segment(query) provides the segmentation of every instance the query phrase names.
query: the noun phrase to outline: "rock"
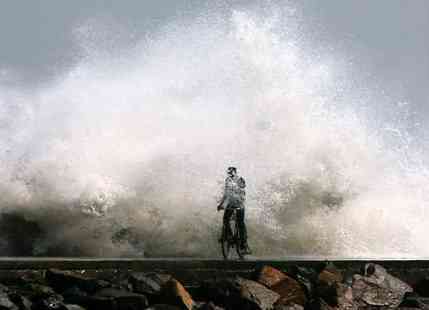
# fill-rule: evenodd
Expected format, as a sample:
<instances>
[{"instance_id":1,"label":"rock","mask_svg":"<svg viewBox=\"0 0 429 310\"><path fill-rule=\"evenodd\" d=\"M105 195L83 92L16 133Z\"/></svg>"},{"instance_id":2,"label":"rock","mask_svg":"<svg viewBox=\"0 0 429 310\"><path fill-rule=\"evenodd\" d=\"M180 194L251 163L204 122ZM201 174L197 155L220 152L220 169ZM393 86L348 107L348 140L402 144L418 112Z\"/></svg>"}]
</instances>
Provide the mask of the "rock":
<instances>
[{"instance_id":1,"label":"rock","mask_svg":"<svg viewBox=\"0 0 429 310\"><path fill-rule=\"evenodd\" d=\"M6 286L0 283L0 294L9 293L10 291L10 289Z\"/></svg>"},{"instance_id":2,"label":"rock","mask_svg":"<svg viewBox=\"0 0 429 310\"><path fill-rule=\"evenodd\" d=\"M251 303L256 305L260 309L272 309L273 305L279 298L279 294L274 291L268 289L262 285L254 281L248 280L242 278L238 278L237 280L240 287L240 297Z\"/></svg>"},{"instance_id":3,"label":"rock","mask_svg":"<svg viewBox=\"0 0 429 310\"><path fill-rule=\"evenodd\" d=\"M414 290L407 284L387 273L385 269L382 266L373 264L365 264L365 276L355 275L353 279L352 290L354 300L358 303L360 307L375 306L387 308L391 309L396 308L400 305L406 292L411 292Z\"/></svg>"},{"instance_id":4,"label":"rock","mask_svg":"<svg viewBox=\"0 0 429 310\"><path fill-rule=\"evenodd\" d=\"M108 282L102 280L98 280L94 278L85 276L84 275L69 271L63 271L55 269L50 269L46 272L45 277L48 283L57 291L61 292L67 289L75 286L89 293L93 293L97 290L108 286Z\"/></svg>"},{"instance_id":5,"label":"rock","mask_svg":"<svg viewBox=\"0 0 429 310\"><path fill-rule=\"evenodd\" d=\"M13 303L7 294L3 293L1 293L0 296L0 309L5 310L19 310L18 306Z\"/></svg>"},{"instance_id":6,"label":"rock","mask_svg":"<svg viewBox=\"0 0 429 310\"><path fill-rule=\"evenodd\" d=\"M65 306L67 310L84 310L86 309L78 305L72 304L66 304L63 306Z\"/></svg>"},{"instance_id":7,"label":"rock","mask_svg":"<svg viewBox=\"0 0 429 310\"><path fill-rule=\"evenodd\" d=\"M147 310L181 310L181 308L180 307L164 304L156 304L144 309Z\"/></svg>"},{"instance_id":8,"label":"rock","mask_svg":"<svg viewBox=\"0 0 429 310\"><path fill-rule=\"evenodd\" d=\"M277 284L283 280L285 280L287 277L284 273L272 267L268 266L263 266L256 276L256 281L264 285L269 288L270 288Z\"/></svg>"},{"instance_id":9,"label":"rock","mask_svg":"<svg viewBox=\"0 0 429 310\"><path fill-rule=\"evenodd\" d=\"M25 297L15 293L12 293L8 295L8 296L12 302L16 305L17 305L20 310L30 310L32 306L32 304L30 300Z\"/></svg>"},{"instance_id":10,"label":"rock","mask_svg":"<svg viewBox=\"0 0 429 310\"><path fill-rule=\"evenodd\" d=\"M346 288L344 287L346 286L340 285L343 280L343 276L338 270L331 266L321 271L318 276L315 290L318 297L323 299L328 305L333 306L338 306L340 302L338 298L344 297L344 293L346 293L341 290Z\"/></svg>"},{"instance_id":11,"label":"rock","mask_svg":"<svg viewBox=\"0 0 429 310\"><path fill-rule=\"evenodd\" d=\"M55 292L51 287L39 284L33 283L29 283L23 287L29 292L30 299L35 300L46 298L56 295L57 295L58 299L59 299L63 298Z\"/></svg>"},{"instance_id":12,"label":"rock","mask_svg":"<svg viewBox=\"0 0 429 310\"><path fill-rule=\"evenodd\" d=\"M420 296L425 297L429 297L429 277L426 277L418 281L417 282L415 286L415 290Z\"/></svg>"},{"instance_id":13,"label":"rock","mask_svg":"<svg viewBox=\"0 0 429 310\"><path fill-rule=\"evenodd\" d=\"M228 309L272 309L274 304L279 298L279 294L267 288L263 285L255 281L245 279L238 277L234 278L230 278L211 281L207 281L203 283L203 289L208 299L210 299L217 305L219 305Z\"/></svg>"},{"instance_id":14,"label":"rock","mask_svg":"<svg viewBox=\"0 0 429 310\"><path fill-rule=\"evenodd\" d=\"M178 306L189 310L193 308L194 302L191 296L183 286L180 282L175 279L171 279L163 285L160 293L162 297L161 297L165 302L169 304Z\"/></svg>"},{"instance_id":15,"label":"rock","mask_svg":"<svg viewBox=\"0 0 429 310\"><path fill-rule=\"evenodd\" d=\"M57 296L53 296L42 299L35 301L32 306L32 310L67 310L61 299L57 298Z\"/></svg>"},{"instance_id":16,"label":"rock","mask_svg":"<svg viewBox=\"0 0 429 310\"><path fill-rule=\"evenodd\" d=\"M399 304L399 308L412 308L429 309L429 298L420 296L417 294L413 292L406 292L400 305Z\"/></svg>"},{"instance_id":17,"label":"rock","mask_svg":"<svg viewBox=\"0 0 429 310\"><path fill-rule=\"evenodd\" d=\"M268 266L264 266L257 274L256 278L259 283L263 284L270 289L280 295L280 297L276 303L279 307L280 305L297 304L304 306L306 302L306 296L305 292L303 288L298 281L294 279L290 276L272 267Z\"/></svg>"},{"instance_id":18,"label":"rock","mask_svg":"<svg viewBox=\"0 0 429 310\"><path fill-rule=\"evenodd\" d=\"M330 267L325 269L320 272L318 276L318 284L329 285L327 286L332 285L336 283L340 283L343 281L343 277L340 271L339 271L335 268L332 266Z\"/></svg>"},{"instance_id":19,"label":"rock","mask_svg":"<svg viewBox=\"0 0 429 310\"><path fill-rule=\"evenodd\" d=\"M116 309L120 310L121 309L133 310L136 309L143 309L147 307L148 303L147 299L144 295L130 292L128 291L109 288L98 290L94 297L108 298L112 298L112 304L115 304Z\"/></svg>"},{"instance_id":20,"label":"rock","mask_svg":"<svg viewBox=\"0 0 429 310\"><path fill-rule=\"evenodd\" d=\"M280 305L297 304L303 306L305 305L307 300L305 292L303 288L300 283L291 277L287 276L286 275L285 279L271 287L271 290L279 294L280 297L276 303L276 305Z\"/></svg>"},{"instance_id":21,"label":"rock","mask_svg":"<svg viewBox=\"0 0 429 310\"><path fill-rule=\"evenodd\" d=\"M199 310L224 310L224 308L217 306L212 302L204 303L203 301L202 303L198 303L198 304L194 306L194 309Z\"/></svg>"},{"instance_id":22,"label":"rock","mask_svg":"<svg viewBox=\"0 0 429 310\"><path fill-rule=\"evenodd\" d=\"M294 304L290 304L286 305L276 305L274 308L274 310L304 310L304 307L302 305Z\"/></svg>"},{"instance_id":23,"label":"rock","mask_svg":"<svg viewBox=\"0 0 429 310\"><path fill-rule=\"evenodd\" d=\"M133 273L130 275L129 282L131 283L133 291L138 293L154 295L159 295L161 291L162 286L170 280L172 279L171 275L166 274L154 273Z\"/></svg>"}]
</instances>

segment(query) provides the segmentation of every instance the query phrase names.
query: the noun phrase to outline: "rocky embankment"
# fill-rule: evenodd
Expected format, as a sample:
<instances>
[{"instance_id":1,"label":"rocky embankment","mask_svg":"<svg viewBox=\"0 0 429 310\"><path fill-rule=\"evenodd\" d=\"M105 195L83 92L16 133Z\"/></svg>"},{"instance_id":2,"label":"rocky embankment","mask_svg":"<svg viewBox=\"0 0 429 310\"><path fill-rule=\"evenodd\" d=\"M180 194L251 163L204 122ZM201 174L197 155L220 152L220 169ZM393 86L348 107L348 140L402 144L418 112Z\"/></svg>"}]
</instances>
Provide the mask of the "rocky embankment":
<instances>
[{"instance_id":1,"label":"rocky embankment","mask_svg":"<svg viewBox=\"0 0 429 310\"><path fill-rule=\"evenodd\" d=\"M342 271L332 264L324 264L318 268L292 266L284 272L267 265L259 268L246 278L231 274L227 277L214 274L192 286L184 286L180 280L167 273L122 271L118 270L80 271L66 271L55 269L33 271L27 270L11 271L1 276L0 293L0 309L21 310L38 310L59 309L63 310L96 309L110 310L161 309L207 309L288 309L292 310L311 309L333 310L338 309L429 309L429 279L423 278L416 282L412 286L392 275L379 265L370 263L365 263L360 273L350 273Z\"/></svg>"}]
</instances>

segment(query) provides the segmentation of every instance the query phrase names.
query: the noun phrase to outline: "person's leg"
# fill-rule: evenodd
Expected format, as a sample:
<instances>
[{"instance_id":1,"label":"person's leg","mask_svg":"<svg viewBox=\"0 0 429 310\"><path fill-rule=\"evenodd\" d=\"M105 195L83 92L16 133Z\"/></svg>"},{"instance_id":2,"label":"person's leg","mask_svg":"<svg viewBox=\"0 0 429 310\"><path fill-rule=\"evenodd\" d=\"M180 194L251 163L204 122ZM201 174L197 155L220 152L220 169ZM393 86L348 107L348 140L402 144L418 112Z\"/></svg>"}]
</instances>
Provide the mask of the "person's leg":
<instances>
[{"instance_id":1,"label":"person's leg","mask_svg":"<svg viewBox=\"0 0 429 310\"><path fill-rule=\"evenodd\" d=\"M240 233L241 241L241 247L243 248L247 248L247 231L245 223L245 209L243 208L239 208L241 209L237 210L237 220L239 224Z\"/></svg>"},{"instance_id":2,"label":"person's leg","mask_svg":"<svg viewBox=\"0 0 429 310\"><path fill-rule=\"evenodd\" d=\"M231 209L226 208L224 212L223 223L223 232L222 239L223 239L227 236L232 237L232 232L230 220L233 212L233 210Z\"/></svg>"}]
</instances>

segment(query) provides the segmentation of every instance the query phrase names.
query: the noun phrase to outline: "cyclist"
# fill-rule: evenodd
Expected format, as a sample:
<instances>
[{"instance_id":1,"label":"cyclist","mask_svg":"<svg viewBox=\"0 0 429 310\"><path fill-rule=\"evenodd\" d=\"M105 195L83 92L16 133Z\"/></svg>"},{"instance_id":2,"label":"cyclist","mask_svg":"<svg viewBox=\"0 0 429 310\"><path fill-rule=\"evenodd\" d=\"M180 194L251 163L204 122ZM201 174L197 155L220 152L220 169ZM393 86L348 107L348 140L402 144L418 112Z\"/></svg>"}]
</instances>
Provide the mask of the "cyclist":
<instances>
[{"instance_id":1,"label":"cyclist","mask_svg":"<svg viewBox=\"0 0 429 310\"><path fill-rule=\"evenodd\" d=\"M247 231L245 223L245 198L246 194L245 189L246 185L243 177L238 176L236 167L228 167L227 172L227 176L225 183L224 193L221 201L217 209L220 210L224 210L224 215L223 219L224 227L226 227L226 235L232 236L230 224L230 219L233 213L233 209L237 209L237 220L239 229L239 233L241 242L240 246L245 254L250 254L251 252L247 242Z\"/></svg>"}]
</instances>

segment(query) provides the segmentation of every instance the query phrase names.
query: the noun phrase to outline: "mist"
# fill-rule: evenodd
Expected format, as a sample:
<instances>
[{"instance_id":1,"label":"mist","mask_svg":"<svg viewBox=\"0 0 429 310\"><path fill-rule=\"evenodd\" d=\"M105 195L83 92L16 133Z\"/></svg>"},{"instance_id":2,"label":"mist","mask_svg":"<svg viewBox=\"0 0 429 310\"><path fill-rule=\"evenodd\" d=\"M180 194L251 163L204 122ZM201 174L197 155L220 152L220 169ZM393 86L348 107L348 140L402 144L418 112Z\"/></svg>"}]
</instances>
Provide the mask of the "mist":
<instances>
[{"instance_id":1,"label":"mist","mask_svg":"<svg viewBox=\"0 0 429 310\"><path fill-rule=\"evenodd\" d=\"M426 257L429 253L424 238L427 229L428 171L425 163L424 134L420 135L409 104L374 88L348 55L321 46L303 31L301 12L293 6L273 7L209 11L193 17L177 18L133 44L120 45L122 33L98 20L88 20L75 25L73 32L75 48L79 51L79 61L54 79L37 87L16 87L0 83L0 206L3 226L0 246L4 256L103 256L107 257L146 256L220 257L220 250L217 242L223 216L217 210L227 166L236 166L248 185L246 212L250 244L256 256L281 258L289 255L351 257Z\"/></svg>"}]
</instances>

